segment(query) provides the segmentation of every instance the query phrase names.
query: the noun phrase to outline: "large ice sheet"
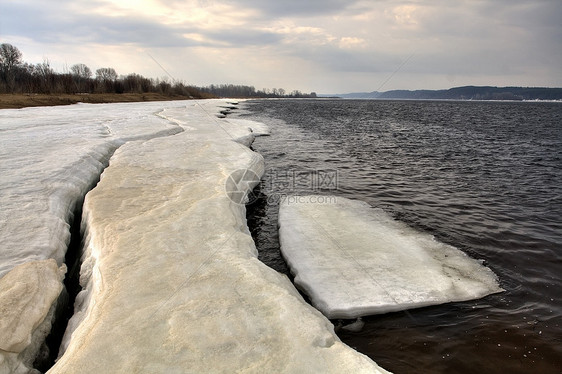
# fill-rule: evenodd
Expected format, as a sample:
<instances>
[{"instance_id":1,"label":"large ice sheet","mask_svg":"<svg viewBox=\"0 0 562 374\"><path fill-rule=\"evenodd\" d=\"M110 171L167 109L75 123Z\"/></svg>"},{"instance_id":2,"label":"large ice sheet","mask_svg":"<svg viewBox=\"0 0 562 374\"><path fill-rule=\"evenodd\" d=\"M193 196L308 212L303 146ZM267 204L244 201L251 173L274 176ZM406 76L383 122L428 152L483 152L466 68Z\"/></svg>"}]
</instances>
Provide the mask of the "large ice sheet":
<instances>
[{"instance_id":1,"label":"large ice sheet","mask_svg":"<svg viewBox=\"0 0 562 374\"><path fill-rule=\"evenodd\" d=\"M70 237L69 226L76 206L96 181L115 150L126 141L172 135L183 130L180 126L156 115L165 106L183 106L182 102L163 103L102 104L81 104L72 106L31 108L0 111L0 235L1 240L0 261L0 277L17 265L28 261L52 258L62 265Z\"/></svg>"},{"instance_id":2,"label":"large ice sheet","mask_svg":"<svg viewBox=\"0 0 562 374\"><path fill-rule=\"evenodd\" d=\"M174 102L79 105L0 111L0 243L0 281L4 282L0 290L0 345L0 373L27 371L45 335L49 332L57 297L50 296L60 294L62 279L53 282L41 275L54 264L62 265L70 238L69 225L72 221L75 210L81 206L83 197L96 182L117 148L130 141L143 142L156 137L165 137L192 130L180 117L168 119L165 113L177 108L186 115L186 102ZM217 106L225 104L223 100L201 102L189 102L190 108L195 105L213 119L212 123L229 132L231 138L250 144L256 134L249 132L247 127L216 119ZM29 338L21 339L23 332Z\"/></svg>"},{"instance_id":3,"label":"large ice sheet","mask_svg":"<svg viewBox=\"0 0 562 374\"><path fill-rule=\"evenodd\" d=\"M72 221L75 210L81 206L84 195L94 184L115 150L128 141L172 135L184 131L182 127L159 116L164 106L185 106L180 102L168 103L143 103L32 108L0 111L0 258L0 345L0 373L23 373L29 371L35 355L50 330L62 285L56 270L63 263L70 238L69 225Z\"/></svg>"},{"instance_id":4,"label":"large ice sheet","mask_svg":"<svg viewBox=\"0 0 562 374\"><path fill-rule=\"evenodd\" d=\"M311 299L313 305L329 318L350 318L458 301L471 300L502 291L492 271L456 248L438 241L433 236L416 230L392 218L381 209L374 209L364 202L333 196L289 196L280 203L279 226L281 249L295 277L295 282Z\"/></svg>"},{"instance_id":5,"label":"large ice sheet","mask_svg":"<svg viewBox=\"0 0 562 374\"><path fill-rule=\"evenodd\" d=\"M161 115L185 128L185 133L143 142L128 142L116 151L99 184L86 196L83 218L86 240L81 280L84 289L77 299L76 313L70 323L65 339L66 351L49 373L316 373L387 373L368 358L340 342L328 320L304 301L286 277L277 273L257 260L255 247L246 225L245 207L230 200L225 190L225 182L234 171L246 169L258 175L263 175L263 158L243 145L253 138L249 130L214 116L220 102L207 101L165 110Z\"/></svg>"}]
</instances>

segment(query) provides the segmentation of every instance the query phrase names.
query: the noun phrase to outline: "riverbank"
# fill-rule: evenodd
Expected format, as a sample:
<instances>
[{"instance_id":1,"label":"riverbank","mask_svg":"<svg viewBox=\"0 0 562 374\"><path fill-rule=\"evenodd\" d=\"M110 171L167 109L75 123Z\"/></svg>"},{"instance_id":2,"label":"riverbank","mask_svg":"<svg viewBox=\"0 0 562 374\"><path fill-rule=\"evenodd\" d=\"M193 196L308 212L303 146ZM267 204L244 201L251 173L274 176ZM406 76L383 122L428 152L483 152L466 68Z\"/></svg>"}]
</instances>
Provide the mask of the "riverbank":
<instances>
[{"instance_id":1,"label":"riverbank","mask_svg":"<svg viewBox=\"0 0 562 374\"><path fill-rule=\"evenodd\" d=\"M109 93L96 93L92 94L0 94L0 109L17 109L27 107L68 105L79 103L111 103L134 102L171 101L192 99L192 97L183 95L168 95L157 93L125 93L121 94Z\"/></svg>"}]
</instances>

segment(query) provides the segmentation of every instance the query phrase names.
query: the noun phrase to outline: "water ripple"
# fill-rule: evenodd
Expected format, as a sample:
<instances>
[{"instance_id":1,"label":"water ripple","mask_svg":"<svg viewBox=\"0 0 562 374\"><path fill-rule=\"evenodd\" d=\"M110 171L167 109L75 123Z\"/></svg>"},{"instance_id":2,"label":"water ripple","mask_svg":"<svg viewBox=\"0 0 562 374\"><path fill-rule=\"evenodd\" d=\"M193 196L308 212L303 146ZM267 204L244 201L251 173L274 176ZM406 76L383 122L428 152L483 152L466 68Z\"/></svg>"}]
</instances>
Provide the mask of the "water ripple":
<instances>
[{"instance_id":1,"label":"water ripple","mask_svg":"<svg viewBox=\"0 0 562 374\"><path fill-rule=\"evenodd\" d=\"M464 251L472 257L483 260L498 275L505 293L470 302L450 304L367 318L361 332L339 331L340 337L346 342L374 359L385 368L398 373L471 373L480 371L487 373L560 373L561 362L562 284L562 123L562 105L553 103L435 102L427 101L270 100L247 103L251 116L272 126L272 137L257 139L254 148L264 155L268 168L288 171L338 170L337 189L328 189L321 192L363 200L384 209L398 219ZM288 272L279 252L277 233L277 206L272 196L289 192L311 193L310 186L296 186L291 192L277 183L269 183L257 205L250 208L256 220L254 236L262 260L280 272Z\"/></svg>"}]
</instances>

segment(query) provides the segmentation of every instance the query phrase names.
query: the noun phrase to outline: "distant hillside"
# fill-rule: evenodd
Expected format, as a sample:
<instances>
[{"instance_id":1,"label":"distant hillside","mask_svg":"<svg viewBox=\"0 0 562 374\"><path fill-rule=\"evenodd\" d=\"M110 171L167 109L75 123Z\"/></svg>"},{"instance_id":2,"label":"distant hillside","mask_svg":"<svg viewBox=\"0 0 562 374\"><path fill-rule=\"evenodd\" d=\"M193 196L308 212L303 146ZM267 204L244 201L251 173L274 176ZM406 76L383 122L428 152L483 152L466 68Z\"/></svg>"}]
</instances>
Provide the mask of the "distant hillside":
<instances>
[{"instance_id":1,"label":"distant hillside","mask_svg":"<svg viewBox=\"0 0 562 374\"><path fill-rule=\"evenodd\" d=\"M372 92L359 92L355 93L337 94L318 94L318 97L323 97L325 98L330 97L334 98L333 97L349 99L375 99L382 93L375 91Z\"/></svg>"},{"instance_id":2,"label":"distant hillside","mask_svg":"<svg viewBox=\"0 0 562 374\"><path fill-rule=\"evenodd\" d=\"M481 86L465 86L442 90L395 90L383 92L374 91L369 93L355 93L331 95L320 95L323 96L335 96L343 98L368 99L402 99L467 100L513 100L517 101L526 100L562 100L562 88L521 87L503 87Z\"/></svg>"},{"instance_id":3,"label":"distant hillside","mask_svg":"<svg viewBox=\"0 0 562 374\"><path fill-rule=\"evenodd\" d=\"M382 93L375 91L371 92L357 92L353 93L335 94L318 94L317 96L320 98L334 98L355 99L373 99L378 98L378 96Z\"/></svg>"}]
</instances>

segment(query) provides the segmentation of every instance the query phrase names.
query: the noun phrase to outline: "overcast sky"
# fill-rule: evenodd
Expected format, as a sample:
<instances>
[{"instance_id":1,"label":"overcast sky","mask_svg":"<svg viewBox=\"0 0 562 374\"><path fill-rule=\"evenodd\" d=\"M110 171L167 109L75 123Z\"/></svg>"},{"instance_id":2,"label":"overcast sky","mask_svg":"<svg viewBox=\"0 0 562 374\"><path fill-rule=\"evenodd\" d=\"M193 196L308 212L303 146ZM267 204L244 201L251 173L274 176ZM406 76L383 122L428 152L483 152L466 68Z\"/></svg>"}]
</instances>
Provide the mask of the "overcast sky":
<instances>
[{"instance_id":1,"label":"overcast sky","mask_svg":"<svg viewBox=\"0 0 562 374\"><path fill-rule=\"evenodd\" d=\"M76 63L86 63L93 71L101 67L114 67L119 74L137 73L147 77L160 78L166 75L163 68L175 79L198 85L228 83L252 85L258 88L282 88L307 92L336 93L399 89L438 89L464 85L529 86L562 87L562 0L436 0L432 1L396 0L148 0L0 0L0 43L11 43L20 49L26 62L37 63L47 59L58 72Z\"/></svg>"}]
</instances>

